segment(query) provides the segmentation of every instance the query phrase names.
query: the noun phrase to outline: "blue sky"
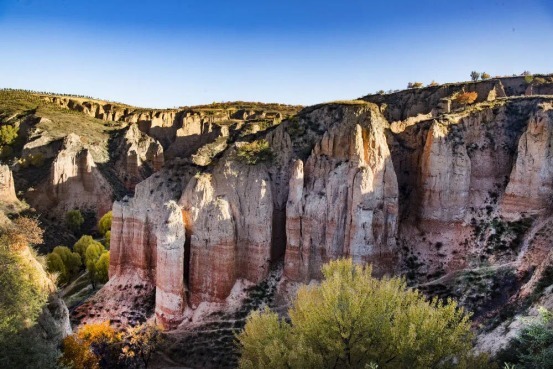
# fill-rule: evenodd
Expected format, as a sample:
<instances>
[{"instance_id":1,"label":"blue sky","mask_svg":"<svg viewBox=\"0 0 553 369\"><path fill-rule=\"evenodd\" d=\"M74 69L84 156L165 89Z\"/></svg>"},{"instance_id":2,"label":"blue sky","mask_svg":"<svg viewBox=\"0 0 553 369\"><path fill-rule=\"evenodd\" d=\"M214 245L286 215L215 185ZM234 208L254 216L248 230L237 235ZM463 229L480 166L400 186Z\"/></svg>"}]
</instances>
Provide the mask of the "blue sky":
<instances>
[{"instance_id":1,"label":"blue sky","mask_svg":"<svg viewBox=\"0 0 553 369\"><path fill-rule=\"evenodd\" d=\"M493 75L520 73L525 70L537 73L553 72L553 0L468 0L464 1L428 0L401 1L397 0L368 1L356 0L329 1L295 0L266 1L116 0L76 1L68 0L0 0L0 87L22 88L88 95L146 107L166 107L235 100L312 104L339 99L351 99L379 90L404 88L409 81L444 82L467 80L471 70L485 71Z\"/></svg>"}]
</instances>

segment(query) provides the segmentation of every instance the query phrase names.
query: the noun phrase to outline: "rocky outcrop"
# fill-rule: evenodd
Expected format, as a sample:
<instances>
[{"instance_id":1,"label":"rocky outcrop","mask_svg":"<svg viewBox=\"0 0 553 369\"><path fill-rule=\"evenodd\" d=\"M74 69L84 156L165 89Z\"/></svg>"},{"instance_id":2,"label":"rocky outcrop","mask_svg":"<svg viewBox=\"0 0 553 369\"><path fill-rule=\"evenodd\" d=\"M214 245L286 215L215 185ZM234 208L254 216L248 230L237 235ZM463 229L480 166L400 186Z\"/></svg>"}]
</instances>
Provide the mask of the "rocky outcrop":
<instances>
[{"instance_id":1,"label":"rocky outcrop","mask_svg":"<svg viewBox=\"0 0 553 369\"><path fill-rule=\"evenodd\" d=\"M108 182L102 174L95 163L89 150L82 145L80 137L74 134L70 134L64 139L62 148L52 163L47 180L41 183L38 188L28 190L26 196L31 205L41 211L46 211L51 215L57 215L61 220L67 211L74 209L93 210L99 217L111 209L112 199L112 189Z\"/></svg>"},{"instance_id":2,"label":"rocky outcrop","mask_svg":"<svg viewBox=\"0 0 553 369\"><path fill-rule=\"evenodd\" d=\"M539 214L551 207L551 195L553 191L553 151L552 147L553 137L553 108L551 104L540 105L538 110L530 116L526 130L521 137L518 144L517 158L512 170L502 203L502 216L515 219L522 216Z\"/></svg>"},{"instance_id":3,"label":"rocky outcrop","mask_svg":"<svg viewBox=\"0 0 553 369\"><path fill-rule=\"evenodd\" d=\"M249 166L235 160L224 160L214 170L212 174L205 174L191 180L179 202L186 215L187 232L190 238L190 299L193 306L203 301L222 301L227 297L236 281L241 278L257 283L267 276L271 257L273 198L267 170L264 164Z\"/></svg>"},{"instance_id":4,"label":"rocky outcrop","mask_svg":"<svg viewBox=\"0 0 553 369\"><path fill-rule=\"evenodd\" d=\"M153 314L166 328L183 327L208 310L227 305L240 286L262 283L275 263L285 261L279 295L291 293L296 284L319 279L321 264L336 258L349 257L359 264L372 264L375 275L404 274L409 282L433 296L465 296L461 303L475 309L477 320L515 298L525 282L528 296L548 270L543 260L549 257L547 232L543 231L551 207L549 200L553 194L553 174L550 161L552 102L548 97L523 96L527 85L521 77L425 88L386 95L370 96L361 101L325 104L308 108L277 126L243 130L247 118L266 119L268 114L248 111L210 115L182 110L174 113L132 112L118 118L136 121L125 132L119 175L132 174L136 194L113 204L110 280L87 307L87 320L113 318L115 324L134 324ZM271 151L270 160L247 164L238 153L245 147L243 141L266 139ZM453 96L462 91L477 91L478 103L465 107L456 106ZM469 284L465 275L476 276L480 284ZM137 184L145 175L140 167L154 174ZM486 294L479 304L475 297Z\"/></svg>"},{"instance_id":5,"label":"rocky outcrop","mask_svg":"<svg viewBox=\"0 0 553 369\"><path fill-rule=\"evenodd\" d=\"M314 278L320 278L320 268L324 262L341 257L350 257L360 263L373 263L376 274L393 273L394 265L398 207L397 201L398 195L397 182L384 132L387 123L373 109L361 109L345 124L331 128L317 145L304 166L300 160L295 163L289 186L290 190L287 207L287 244L284 276L290 280L306 282Z\"/></svg>"},{"instance_id":6,"label":"rocky outcrop","mask_svg":"<svg viewBox=\"0 0 553 369\"><path fill-rule=\"evenodd\" d=\"M7 205L11 203L18 202L17 196L16 195L14 182L12 173L10 169L7 165L0 165L0 202Z\"/></svg>"},{"instance_id":7,"label":"rocky outcrop","mask_svg":"<svg viewBox=\"0 0 553 369\"><path fill-rule=\"evenodd\" d=\"M116 325L138 324L145 321L149 315L155 313L160 324L167 328L173 328L182 320L183 312L186 306L184 272L185 264L184 257L185 231L181 209L172 200L178 199L186 183L192 175L190 171L176 166L171 166L154 174L137 186L134 197L114 202L111 231L109 281L93 298L75 312L75 316L82 321L100 321L111 317Z\"/></svg>"},{"instance_id":8,"label":"rocky outcrop","mask_svg":"<svg viewBox=\"0 0 553 369\"><path fill-rule=\"evenodd\" d=\"M159 142L141 132L136 124L132 124L126 129L117 149L116 160L114 166L118 176L127 189L133 191L136 185L148 177L153 173L160 170L164 164L164 153L163 148Z\"/></svg>"}]
</instances>

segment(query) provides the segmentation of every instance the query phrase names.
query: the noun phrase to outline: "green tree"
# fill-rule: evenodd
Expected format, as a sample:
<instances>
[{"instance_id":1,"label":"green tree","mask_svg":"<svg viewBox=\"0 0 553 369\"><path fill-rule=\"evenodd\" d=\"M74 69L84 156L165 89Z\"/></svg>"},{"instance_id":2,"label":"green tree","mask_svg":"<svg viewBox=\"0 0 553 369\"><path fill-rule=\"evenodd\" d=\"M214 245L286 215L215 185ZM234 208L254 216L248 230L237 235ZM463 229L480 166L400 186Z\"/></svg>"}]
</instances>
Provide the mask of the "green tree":
<instances>
[{"instance_id":1,"label":"green tree","mask_svg":"<svg viewBox=\"0 0 553 369\"><path fill-rule=\"evenodd\" d=\"M79 271L82 265L81 256L76 252L72 252L67 246L56 246L52 252L46 256L48 271L58 273L58 282L61 284L67 283L71 278L74 275Z\"/></svg>"},{"instance_id":2,"label":"green tree","mask_svg":"<svg viewBox=\"0 0 553 369\"><path fill-rule=\"evenodd\" d=\"M66 213L66 224L69 229L75 233L79 232L84 222L84 218L80 211L77 209L73 209L75 210L71 210Z\"/></svg>"},{"instance_id":3,"label":"green tree","mask_svg":"<svg viewBox=\"0 0 553 369\"><path fill-rule=\"evenodd\" d=\"M544 308L539 309L539 316L528 324L525 328L523 328L520 334L510 342L509 346L498 355L499 361L506 361L515 364L513 367L521 369L553 369L553 314Z\"/></svg>"},{"instance_id":4,"label":"green tree","mask_svg":"<svg viewBox=\"0 0 553 369\"><path fill-rule=\"evenodd\" d=\"M371 267L356 266L349 260L337 260L323 266L324 279L319 286L301 286L289 312L290 323L282 322L276 314L267 310L253 313L248 319L243 332L237 335L241 348L240 368L362 368L375 364L382 369L465 368L476 367L487 358L475 358L470 355L472 336L469 317L452 299L444 303L436 299L429 301L416 290L408 289L404 280L396 278L384 278L380 280L371 277Z\"/></svg>"},{"instance_id":5,"label":"green tree","mask_svg":"<svg viewBox=\"0 0 553 369\"><path fill-rule=\"evenodd\" d=\"M104 246L102 244L95 241L94 243L88 245L85 252L85 262L86 268L89 273L92 283L94 287L98 281L98 274L97 263L105 250Z\"/></svg>"},{"instance_id":6,"label":"green tree","mask_svg":"<svg viewBox=\"0 0 553 369\"><path fill-rule=\"evenodd\" d=\"M106 232L110 231L112 222L112 211L108 212L102 216L98 223L98 229L101 234L105 236Z\"/></svg>"},{"instance_id":7,"label":"green tree","mask_svg":"<svg viewBox=\"0 0 553 369\"><path fill-rule=\"evenodd\" d=\"M100 283L106 283L109 279L108 270L109 272L110 255L109 251L106 251L102 253L98 259L95 264L96 276L96 281Z\"/></svg>"},{"instance_id":8,"label":"green tree","mask_svg":"<svg viewBox=\"0 0 553 369\"><path fill-rule=\"evenodd\" d=\"M104 236L104 244L107 249L111 248L110 247L111 233L111 231L107 231Z\"/></svg>"},{"instance_id":9,"label":"green tree","mask_svg":"<svg viewBox=\"0 0 553 369\"><path fill-rule=\"evenodd\" d=\"M80 254L76 252L72 252L68 247L64 246L56 246L52 251L60 256L67 271L72 275L78 272L82 266L82 262Z\"/></svg>"},{"instance_id":10,"label":"green tree","mask_svg":"<svg viewBox=\"0 0 553 369\"><path fill-rule=\"evenodd\" d=\"M58 274L58 281L60 284L64 284L68 282L69 278L69 274L61 257L58 253L51 252L53 253L48 254L46 258L47 268L49 272Z\"/></svg>"},{"instance_id":11,"label":"green tree","mask_svg":"<svg viewBox=\"0 0 553 369\"><path fill-rule=\"evenodd\" d=\"M0 145L10 145L16 140L17 136L17 128L11 125L7 124L0 126Z\"/></svg>"},{"instance_id":12,"label":"green tree","mask_svg":"<svg viewBox=\"0 0 553 369\"><path fill-rule=\"evenodd\" d=\"M73 251L78 253L81 257L82 262L86 264L86 260L85 255L87 249L89 245L96 244L101 246L101 243L100 243L92 238L93 237L88 235L84 235L74 244L73 249Z\"/></svg>"},{"instance_id":13,"label":"green tree","mask_svg":"<svg viewBox=\"0 0 553 369\"><path fill-rule=\"evenodd\" d=\"M474 82L478 81L480 77L480 73L476 72L477 71L472 71L470 74L471 80Z\"/></svg>"}]
</instances>

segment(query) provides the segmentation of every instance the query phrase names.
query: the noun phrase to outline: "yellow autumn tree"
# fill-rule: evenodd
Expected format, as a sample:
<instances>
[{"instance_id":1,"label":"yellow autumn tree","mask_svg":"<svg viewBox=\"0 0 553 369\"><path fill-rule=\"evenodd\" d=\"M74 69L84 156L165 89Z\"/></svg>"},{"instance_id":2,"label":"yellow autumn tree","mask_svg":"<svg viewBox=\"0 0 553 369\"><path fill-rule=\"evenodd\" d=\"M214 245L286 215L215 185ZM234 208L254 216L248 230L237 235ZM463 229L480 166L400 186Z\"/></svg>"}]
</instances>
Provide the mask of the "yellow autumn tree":
<instances>
[{"instance_id":1,"label":"yellow autumn tree","mask_svg":"<svg viewBox=\"0 0 553 369\"><path fill-rule=\"evenodd\" d=\"M463 92L459 94L455 97L455 101L458 103L462 104L464 107L475 102L478 96L477 92Z\"/></svg>"},{"instance_id":2,"label":"yellow autumn tree","mask_svg":"<svg viewBox=\"0 0 553 369\"><path fill-rule=\"evenodd\" d=\"M67 337L63 340L62 349L63 353L58 362L63 366L72 369L100 369L100 359L117 364L119 352L116 347L121 340L121 334L117 333L110 325L108 321L103 322L87 324L83 326L74 334Z\"/></svg>"},{"instance_id":3,"label":"yellow autumn tree","mask_svg":"<svg viewBox=\"0 0 553 369\"><path fill-rule=\"evenodd\" d=\"M429 301L418 291L407 288L405 280L397 278L376 279L371 276L372 268L354 265L351 260L332 261L323 267L324 279L320 285L301 287L289 311L290 323L284 321L267 309L253 313L248 319L245 328L237 337L241 348L240 369L267 368L364 368L372 366L382 369L472 368L487 367L486 358L471 356L473 334L471 333L469 316L453 301L442 302L436 299Z\"/></svg>"}]
</instances>

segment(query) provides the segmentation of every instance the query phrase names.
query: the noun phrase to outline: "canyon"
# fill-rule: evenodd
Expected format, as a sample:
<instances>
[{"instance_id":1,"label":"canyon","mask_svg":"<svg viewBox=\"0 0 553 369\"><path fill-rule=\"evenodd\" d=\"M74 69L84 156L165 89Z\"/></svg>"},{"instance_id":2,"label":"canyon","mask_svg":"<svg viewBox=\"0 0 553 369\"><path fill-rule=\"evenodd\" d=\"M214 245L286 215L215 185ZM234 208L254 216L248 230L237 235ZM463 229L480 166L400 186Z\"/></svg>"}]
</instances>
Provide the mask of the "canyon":
<instances>
[{"instance_id":1,"label":"canyon","mask_svg":"<svg viewBox=\"0 0 553 369\"><path fill-rule=\"evenodd\" d=\"M361 264L372 264L375 276L400 275L430 296L455 297L474 314L475 321L485 326L480 335L479 349L497 353L516 326L511 317L531 313L539 304L553 309L553 298L542 287L552 285L553 255L551 248L553 181L553 79L549 78L543 84L529 83L522 77L509 77L412 89L386 94L368 95L355 100L332 102L303 108L277 104L204 106L162 110L139 109L126 105L82 98L37 94L34 98L58 112L82 115L101 128L106 137L104 149L77 131L55 136L40 127L55 119L35 113L8 119L28 133L20 156L30 158L40 155L45 161L42 167L15 165L0 167L0 197L13 202L17 190L34 209L47 214L52 222L73 208L85 209L97 218L112 209L109 281L101 290L71 312L77 323L108 320L118 326L138 324L153 316L171 334L184 336L209 321L214 312L238 312L249 292L270 280L274 308L285 305L299 285L320 280L322 263L345 256ZM463 92L477 92L477 100L466 107L455 100ZM198 367L219 367L205 358L196 358ZM257 152L254 143L266 143L269 149ZM253 152L254 160L244 160L244 152Z\"/></svg>"}]
</instances>

